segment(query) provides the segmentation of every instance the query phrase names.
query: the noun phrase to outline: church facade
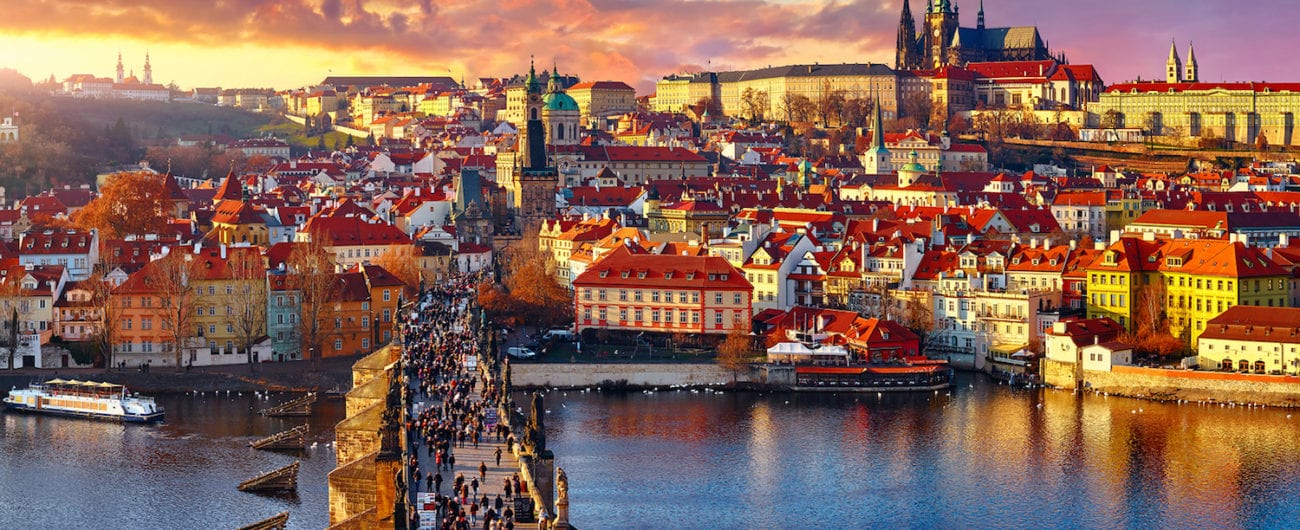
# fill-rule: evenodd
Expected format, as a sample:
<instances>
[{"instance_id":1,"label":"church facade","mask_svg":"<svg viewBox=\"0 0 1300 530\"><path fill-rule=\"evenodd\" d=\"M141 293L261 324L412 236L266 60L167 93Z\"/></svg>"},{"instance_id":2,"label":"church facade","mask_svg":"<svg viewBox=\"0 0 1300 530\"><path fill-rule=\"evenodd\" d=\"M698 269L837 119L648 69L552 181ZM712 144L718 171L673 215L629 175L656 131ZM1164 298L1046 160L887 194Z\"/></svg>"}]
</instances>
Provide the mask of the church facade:
<instances>
[{"instance_id":1,"label":"church facade","mask_svg":"<svg viewBox=\"0 0 1300 530\"><path fill-rule=\"evenodd\" d=\"M963 66L973 62L1034 61L1054 59L1062 63L1066 62L1063 56L1053 57L1047 44L1035 26L986 28L982 0L974 28L960 27L958 6L948 0L927 0L927 6L919 27L910 9L910 0L904 0L897 38L895 69L903 70L932 69L947 66Z\"/></svg>"}]
</instances>

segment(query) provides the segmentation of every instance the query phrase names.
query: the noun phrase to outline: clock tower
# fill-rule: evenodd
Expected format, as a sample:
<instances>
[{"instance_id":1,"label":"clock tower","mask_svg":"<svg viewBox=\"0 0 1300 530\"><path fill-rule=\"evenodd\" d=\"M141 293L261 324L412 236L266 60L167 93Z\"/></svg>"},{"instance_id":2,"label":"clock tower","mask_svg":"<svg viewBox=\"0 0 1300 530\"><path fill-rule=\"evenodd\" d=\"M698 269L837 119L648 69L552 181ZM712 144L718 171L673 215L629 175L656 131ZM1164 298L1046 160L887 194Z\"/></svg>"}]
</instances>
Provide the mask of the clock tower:
<instances>
[{"instance_id":1,"label":"clock tower","mask_svg":"<svg viewBox=\"0 0 1300 530\"><path fill-rule=\"evenodd\" d=\"M932 4L925 16L925 28L923 36L923 46L927 56L930 60L928 64L922 65L926 68L937 68L945 65L949 48L959 25L959 15L958 8L950 3L949 0L938 0Z\"/></svg>"}]
</instances>

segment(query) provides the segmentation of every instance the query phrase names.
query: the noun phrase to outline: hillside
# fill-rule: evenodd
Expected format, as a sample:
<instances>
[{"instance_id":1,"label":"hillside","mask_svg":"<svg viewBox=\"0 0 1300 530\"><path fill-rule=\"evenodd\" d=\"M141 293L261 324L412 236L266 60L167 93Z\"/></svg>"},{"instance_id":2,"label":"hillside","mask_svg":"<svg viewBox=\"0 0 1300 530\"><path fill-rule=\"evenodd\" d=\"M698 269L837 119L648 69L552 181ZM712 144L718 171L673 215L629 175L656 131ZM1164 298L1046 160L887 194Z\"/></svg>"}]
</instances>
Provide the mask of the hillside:
<instances>
[{"instance_id":1,"label":"hillside","mask_svg":"<svg viewBox=\"0 0 1300 530\"><path fill-rule=\"evenodd\" d=\"M238 109L186 102L156 102L121 100L83 100L68 98L57 98L57 103L65 112L85 119L90 125L101 129L114 124L120 117L137 138L142 140L168 138L197 134L223 134L241 138L255 135L257 129L269 123L272 117Z\"/></svg>"}]
</instances>

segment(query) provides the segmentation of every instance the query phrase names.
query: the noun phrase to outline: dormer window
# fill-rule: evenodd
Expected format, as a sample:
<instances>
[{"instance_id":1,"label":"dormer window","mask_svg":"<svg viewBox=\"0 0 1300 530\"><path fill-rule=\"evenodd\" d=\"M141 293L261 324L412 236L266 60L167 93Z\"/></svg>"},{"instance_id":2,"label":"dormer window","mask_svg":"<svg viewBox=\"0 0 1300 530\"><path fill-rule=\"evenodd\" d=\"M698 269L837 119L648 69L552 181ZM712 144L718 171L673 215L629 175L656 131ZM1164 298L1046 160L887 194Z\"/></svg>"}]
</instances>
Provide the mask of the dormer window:
<instances>
[{"instance_id":1,"label":"dormer window","mask_svg":"<svg viewBox=\"0 0 1300 530\"><path fill-rule=\"evenodd\" d=\"M642 271L638 273L638 279L645 279L646 277L646 272L644 271Z\"/></svg>"},{"instance_id":2,"label":"dormer window","mask_svg":"<svg viewBox=\"0 0 1300 530\"><path fill-rule=\"evenodd\" d=\"M1049 265L1051 266L1055 266L1058 264L1058 260L1056 259L1052 259L1049 261Z\"/></svg>"},{"instance_id":3,"label":"dormer window","mask_svg":"<svg viewBox=\"0 0 1300 530\"><path fill-rule=\"evenodd\" d=\"M601 272L600 270L599 277L602 278L606 278L608 273L608 271L606 270L602 270Z\"/></svg>"},{"instance_id":4,"label":"dormer window","mask_svg":"<svg viewBox=\"0 0 1300 530\"><path fill-rule=\"evenodd\" d=\"M720 280L722 281L726 281L728 280L728 276L727 274L724 274L720 275Z\"/></svg>"},{"instance_id":5,"label":"dormer window","mask_svg":"<svg viewBox=\"0 0 1300 530\"><path fill-rule=\"evenodd\" d=\"M1166 258L1166 266L1173 267L1182 267L1182 259L1178 257L1171 256Z\"/></svg>"},{"instance_id":6,"label":"dormer window","mask_svg":"<svg viewBox=\"0 0 1300 530\"><path fill-rule=\"evenodd\" d=\"M623 271L621 274L621 278L625 279L629 277L629 271Z\"/></svg>"},{"instance_id":7,"label":"dormer window","mask_svg":"<svg viewBox=\"0 0 1300 530\"><path fill-rule=\"evenodd\" d=\"M1103 257L1103 263L1107 265L1116 265L1116 252L1112 251L1107 251Z\"/></svg>"},{"instance_id":8,"label":"dormer window","mask_svg":"<svg viewBox=\"0 0 1300 530\"><path fill-rule=\"evenodd\" d=\"M667 279L672 279L672 272L665 272L664 274L664 278Z\"/></svg>"}]
</instances>

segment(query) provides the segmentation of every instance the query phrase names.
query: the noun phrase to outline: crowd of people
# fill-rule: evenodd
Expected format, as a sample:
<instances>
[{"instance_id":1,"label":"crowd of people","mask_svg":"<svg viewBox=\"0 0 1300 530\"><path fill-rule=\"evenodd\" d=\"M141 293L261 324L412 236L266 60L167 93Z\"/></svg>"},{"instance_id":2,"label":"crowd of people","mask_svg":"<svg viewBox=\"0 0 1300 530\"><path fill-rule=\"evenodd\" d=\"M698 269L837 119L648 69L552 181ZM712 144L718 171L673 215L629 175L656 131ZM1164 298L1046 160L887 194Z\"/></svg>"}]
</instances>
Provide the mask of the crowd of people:
<instances>
[{"instance_id":1,"label":"crowd of people","mask_svg":"<svg viewBox=\"0 0 1300 530\"><path fill-rule=\"evenodd\" d=\"M458 462L455 449L470 446L477 448L486 438L499 442L514 440L506 425L489 424L493 416L490 412L499 405L504 393L499 381L486 375L486 370L470 369L471 363L477 366L478 346L472 314L469 310L479 275L461 275L427 290L403 319L403 368L411 394L407 426L409 445L408 476L412 493L432 493L436 510L422 510L424 506L412 506L409 515L412 528L430 527L419 518L436 512L437 521L433 527L445 530L514 530L513 496L527 492L526 482L520 483L518 473L506 478L498 493L490 496L487 481L488 462ZM499 448L494 454L496 465L500 466L502 453Z\"/></svg>"}]
</instances>

